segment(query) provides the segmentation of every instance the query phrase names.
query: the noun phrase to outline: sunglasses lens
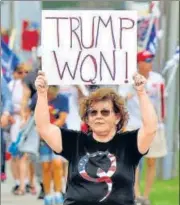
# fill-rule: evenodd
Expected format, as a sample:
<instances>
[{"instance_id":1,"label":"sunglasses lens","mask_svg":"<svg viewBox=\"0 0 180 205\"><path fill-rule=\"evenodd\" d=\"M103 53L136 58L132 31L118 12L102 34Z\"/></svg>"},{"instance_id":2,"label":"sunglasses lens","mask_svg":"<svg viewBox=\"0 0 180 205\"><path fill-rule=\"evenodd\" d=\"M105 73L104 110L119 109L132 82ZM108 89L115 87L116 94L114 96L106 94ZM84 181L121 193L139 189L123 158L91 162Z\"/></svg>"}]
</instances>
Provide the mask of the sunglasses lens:
<instances>
[{"instance_id":1,"label":"sunglasses lens","mask_svg":"<svg viewBox=\"0 0 180 205\"><path fill-rule=\"evenodd\" d=\"M101 111L101 115L105 117L109 116L110 114L110 110L107 110L105 109Z\"/></svg>"},{"instance_id":2,"label":"sunglasses lens","mask_svg":"<svg viewBox=\"0 0 180 205\"><path fill-rule=\"evenodd\" d=\"M92 117L93 117L97 115L98 111L96 110L91 110L87 113Z\"/></svg>"},{"instance_id":3,"label":"sunglasses lens","mask_svg":"<svg viewBox=\"0 0 180 205\"><path fill-rule=\"evenodd\" d=\"M152 62L152 58L149 58L145 59L145 62L148 63Z\"/></svg>"},{"instance_id":4,"label":"sunglasses lens","mask_svg":"<svg viewBox=\"0 0 180 205\"><path fill-rule=\"evenodd\" d=\"M23 72L19 71L18 73L19 75L23 74Z\"/></svg>"},{"instance_id":5,"label":"sunglasses lens","mask_svg":"<svg viewBox=\"0 0 180 205\"><path fill-rule=\"evenodd\" d=\"M16 72L20 75L24 74L28 74L28 71L23 71L25 72L21 71Z\"/></svg>"},{"instance_id":6,"label":"sunglasses lens","mask_svg":"<svg viewBox=\"0 0 180 205\"><path fill-rule=\"evenodd\" d=\"M104 117L105 117L109 116L111 111L106 109L104 109L100 111L101 115ZM97 116L98 112L97 110L89 110L88 115L92 117L93 117Z\"/></svg>"}]
</instances>

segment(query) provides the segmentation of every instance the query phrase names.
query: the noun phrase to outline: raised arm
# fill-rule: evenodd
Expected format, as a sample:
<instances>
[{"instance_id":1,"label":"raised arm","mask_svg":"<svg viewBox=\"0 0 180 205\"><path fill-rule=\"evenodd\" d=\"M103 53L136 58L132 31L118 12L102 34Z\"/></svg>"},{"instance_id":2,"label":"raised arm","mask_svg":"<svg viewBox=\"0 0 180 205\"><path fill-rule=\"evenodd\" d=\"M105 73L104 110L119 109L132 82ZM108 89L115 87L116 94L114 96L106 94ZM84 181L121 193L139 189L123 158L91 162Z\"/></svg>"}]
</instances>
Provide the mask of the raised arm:
<instances>
[{"instance_id":1,"label":"raised arm","mask_svg":"<svg viewBox=\"0 0 180 205\"><path fill-rule=\"evenodd\" d=\"M50 123L50 119L49 112L47 94L47 90L48 88L44 73L41 71L39 71L35 84L37 89L37 101L35 111L35 120L37 128L37 129L40 135L53 150L59 153L62 151L62 145L61 132L59 128L59 127Z\"/></svg>"},{"instance_id":2,"label":"raised arm","mask_svg":"<svg viewBox=\"0 0 180 205\"><path fill-rule=\"evenodd\" d=\"M135 86L139 100L140 106L140 110L142 118L142 126L139 131L138 134L138 148L140 153L144 154L149 148L156 134L158 125L158 119L154 108L146 92L145 87L146 79L142 76L138 74L137 74L134 76Z\"/></svg>"}]
</instances>

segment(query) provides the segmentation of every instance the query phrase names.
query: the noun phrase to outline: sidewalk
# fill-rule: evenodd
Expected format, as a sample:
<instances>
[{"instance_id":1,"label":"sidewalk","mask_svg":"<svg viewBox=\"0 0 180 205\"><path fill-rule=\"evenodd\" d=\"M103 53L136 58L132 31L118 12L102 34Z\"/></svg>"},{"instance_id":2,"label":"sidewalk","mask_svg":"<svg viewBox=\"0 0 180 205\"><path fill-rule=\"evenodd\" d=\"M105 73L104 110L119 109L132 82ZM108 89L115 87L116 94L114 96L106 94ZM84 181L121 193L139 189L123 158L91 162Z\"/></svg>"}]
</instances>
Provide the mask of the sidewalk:
<instances>
[{"instance_id":1,"label":"sidewalk","mask_svg":"<svg viewBox=\"0 0 180 205\"><path fill-rule=\"evenodd\" d=\"M11 175L9 167L9 164L7 167L7 171L8 179L3 183L1 183L1 205L43 205L43 200L37 200L37 195L33 196L31 194L27 194L24 196L13 196L15 195L11 194L11 190L14 184L14 182ZM37 184L37 189L38 193L37 194L39 193L39 187Z\"/></svg>"}]
</instances>

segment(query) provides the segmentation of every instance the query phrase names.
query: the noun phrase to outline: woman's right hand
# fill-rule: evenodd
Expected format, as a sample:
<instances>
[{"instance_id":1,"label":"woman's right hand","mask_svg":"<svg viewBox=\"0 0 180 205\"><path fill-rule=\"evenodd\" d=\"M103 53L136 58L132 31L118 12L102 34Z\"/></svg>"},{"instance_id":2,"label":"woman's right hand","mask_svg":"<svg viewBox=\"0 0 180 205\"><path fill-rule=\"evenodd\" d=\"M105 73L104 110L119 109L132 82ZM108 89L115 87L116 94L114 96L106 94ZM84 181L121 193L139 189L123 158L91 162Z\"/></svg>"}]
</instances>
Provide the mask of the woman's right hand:
<instances>
[{"instance_id":1,"label":"woman's right hand","mask_svg":"<svg viewBox=\"0 0 180 205\"><path fill-rule=\"evenodd\" d=\"M35 86L37 90L37 93L41 94L46 93L47 93L48 88L48 84L46 79L45 74L43 71L39 71L38 74L38 75L35 81Z\"/></svg>"}]
</instances>

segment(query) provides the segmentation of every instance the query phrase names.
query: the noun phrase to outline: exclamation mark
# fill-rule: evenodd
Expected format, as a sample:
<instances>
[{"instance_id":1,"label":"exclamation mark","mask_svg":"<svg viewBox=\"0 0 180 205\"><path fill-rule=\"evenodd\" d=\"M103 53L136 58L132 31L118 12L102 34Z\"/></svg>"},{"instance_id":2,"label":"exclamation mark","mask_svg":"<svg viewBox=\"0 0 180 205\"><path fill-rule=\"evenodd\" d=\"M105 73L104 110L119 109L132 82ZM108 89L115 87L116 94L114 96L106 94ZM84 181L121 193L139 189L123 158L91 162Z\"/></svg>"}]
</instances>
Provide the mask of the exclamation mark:
<instances>
[{"instance_id":1,"label":"exclamation mark","mask_svg":"<svg viewBox=\"0 0 180 205\"><path fill-rule=\"evenodd\" d=\"M125 81L123 82L128 83L129 82L128 79L128 53L127 52L125 53L126 57L126 63L125 76Z\"/></svg>"}]
</instances>

